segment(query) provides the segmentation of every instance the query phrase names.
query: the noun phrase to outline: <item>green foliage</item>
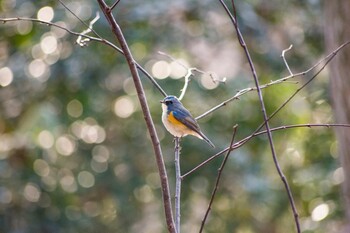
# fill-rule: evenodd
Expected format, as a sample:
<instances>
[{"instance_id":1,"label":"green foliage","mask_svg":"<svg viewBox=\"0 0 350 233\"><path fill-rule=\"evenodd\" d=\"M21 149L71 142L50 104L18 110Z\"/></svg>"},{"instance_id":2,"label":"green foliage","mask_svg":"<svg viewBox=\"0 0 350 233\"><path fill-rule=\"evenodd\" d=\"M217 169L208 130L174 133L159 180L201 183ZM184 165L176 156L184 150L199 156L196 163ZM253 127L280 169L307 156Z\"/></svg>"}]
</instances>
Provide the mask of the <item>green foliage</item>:
<instances>
[{"instance_id":1,"label":"green foliage","mask_svg":"<svg viewBox=\"0 0 350 233\"><path fill-rule=\"evenodd\" d=\"M0 83L0 232L92 232L166 232L158 174L152 148L127 65L123 56L103 44L91 41L84 49L75 43L76 37L53 27L30 22L17 21L0 25L0 73L12 78L8 84ZM160 50L206 72L213 72L221 79L227 76L227 82L212 89L199 72L193 76L183 103L197 116L234 95L240 89L254 86L252 76L234 30L219 3L214 1L149 1L145 2L121 1L114 12L137 61L156 77L156 62L163 61L170 67L171 59L156 53ZM217 195L204 232L235 232L239 233L262 232L294 232L294 222L285 190L274 166L266 136L260 136L253 139L243 147L233 152L224 171ZM246 1L237 3L238 20L262 84L285 76L287 71L279 54L292 43L295 47L287 54L292 70L298 72L307 68L318 60L323 52L320 23L320 7L313 1ZM339 226L344 213L339 192L343 174L336 160L335 139L330 129L297 128L273 133L279 160L290 184L299 211L304 232L337 232L332 227ZM255 91L251 91L199 121L204 132L218 146L215 151L199 140L190 136L182 139L181 162L182 172L186 172L229 144L233 125L238 124L237 140L251 134L262 122L261 108ZM305 89L270 122L273 127L302 123L328 123L332 120L325 77L321 76ZM197 232L209 200L222 156L184 179L182 190L182 232ZM5 0L1 2L1 17L37 17L39 10L51 5L54 15L52 22L64 22L66 27L79 33L87 28L59 4L48 1L21 1ZM159 99L163 98L145 77L141 74L151 112L160 138L172 190L174 190L173 141L162 125ZM268 115L281 105L307 78L297 78L298 83L282 83L263 90ZM99 9L95 1L68 1L67 6L86 22L90 21ZM183 79L177 79L173 72L157 80L167 93L178 95L184 83ZM103 38L116 42L105 19L101 17L93 27Z\"/></svg>"}]
</instances>

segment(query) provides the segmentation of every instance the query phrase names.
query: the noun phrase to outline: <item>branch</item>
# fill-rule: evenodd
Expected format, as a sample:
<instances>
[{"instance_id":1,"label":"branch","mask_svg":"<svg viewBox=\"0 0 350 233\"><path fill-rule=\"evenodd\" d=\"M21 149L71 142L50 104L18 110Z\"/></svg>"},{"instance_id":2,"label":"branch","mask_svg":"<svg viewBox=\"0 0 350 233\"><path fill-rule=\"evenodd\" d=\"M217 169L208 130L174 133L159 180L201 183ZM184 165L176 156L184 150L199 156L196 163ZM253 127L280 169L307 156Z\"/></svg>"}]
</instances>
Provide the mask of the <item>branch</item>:
<instances>
[{"instance_id":1,"label":"branch","mask_svg":"<svg viewBox=\"0 0 350 233\"><path fill-rule=\"evenodd\" d=\"M290 75L293 76L293 74L285 58L285 52L286 52L292 49L293 45L290 45L290 47L282 51L282 52L281 56L288 70Z\"/></svg>"},{"instance_id":2,"label":"branch","mask_svg":"<svg viewBox=\"0 0 350 233\"><path fill-rule=\"evenodd\" d=\"M228 158L232 150L228 150L226 155L225 156L219 169L218 170L218 175L216 181L215 186L213 190L209 204L203 219L201 225L199 233L202 233L206 221L208 216L211 209L212 204L218 188L221 177L224 167L226 164ZM235 125L233 128L233 132L229 148L231 148L234 142L235 137L238 125Z\"/></svg>"},{"instance_id":3,"label":"branch","mask_svg":"<svg viewBox=\"0 0 350 233\"><path fill-rule=\"evenodd\" d=\"M223 0L219 0L221 4L224 8L234 26L241 45L246 55L248 62L250 66L253 77L255 84L263 115L265 127L267 131L267 134L273 159L277 171L283 182L289 198L290 204L292 208L296 226L298 233L301 233L299 220L293 197L288 183L280 167L275 149L271 131L270 132L270 128L263 98L259 83L259 80L252 60L248 49L246 45L235 18L232 15ZM232 3L235 10L234 2Z\"/></svg>"},{"instance_id":4,"label":"branch","mask_svg":"<svg viewBox=\"0 0 350 233\"><path fill-rule=\"evenodd\" d=\"M191 76L194 75L193 72L194 71L198 72L202 74L208 74L211 78L214 83L216 82L225 83L226 81L226 77L222 78L221 80L217 78L216 79L216 74L212 72L206 72L195 67L188 67L184 64L182 63L178 60L164 52L160 51L158 51L159 54L168 58L175 62L187 70L187 74L185 76L185 81L184 86L181 90L181 94L178 99L181 101L183 98L187 90L189 81Z\"/></svg>"},{"instance_id":5,"label":"branch","mask_svg":"<svg viewBox=\"0 0 350 233\"><path fill-rule=\"evenodd\" d=\"M111 42L105 39L99 37L99 38L91 36L90 36L77 32L71 30L58 24L47 21L37 19L33 18L17 17L13 18L0 18L0 22L4 23L8 22L19 21L29 21L37 23L55 27L65 31L72 35L79 37L85 38L96 42L102 43L112 48L118 52L124 55L124 52L118 47ZM139 64L135 61L135 63L137 67L140 71L146 75L146 76L158 90L163 96L167 96L166 92L165 92L152 76Z\"/></svg>"},{"instance_id":6,"label":"branch","mask_svg":"<svg viewBox=\"0 0 350 233\"><path fill-rule=\"evenodd\" d=\"M117 0L109 9L108 13L110 13L117 5L120 1L121 0Z\"/></svg>"},{"instance_id":7,"label":"branch","mask_svg":"<svg viewBox=\"0 0 350 233\"><path fill-rule=\"evenodd\" d=\"M263 89L269 87L269 86L283 83L290 79L295 78L300 76L304 76L313 70L317 68L320 64L324 62L323 66L316 72L319 73L319 71L324 69L327 64L331 61L338 52L350 43L350 41L348 41L340 46L336 49L327 55L327 56L320 60L307 70L281 78L281 79L276 80L260 86L260 89ZM257 90L257 88L255 87L251 87L240 90L234 96L222 102L216 106L210 109L204 113L199 116L196 117L196 120L198 120L217 110L222 107L226 106L226 105L234 100L238 100L240 96L252 91ZM287 64L286 61L285 64Z\"/></svg>"},{"instance_id":8,"label":"branch","mask_svg":"<svg viewBox=\"0 0 350 233\"><path fill-rule=\"evenodd\" d=\"M175 224L176 232L179 233L180 233L180 226L181 214L180 210L181 198L181 180L182 182L180 163L180 138L176 137L175 138L175 171L176 175L175 200Z\"/></svg>"},{"instance_id":9,"label":"branch","mask_svg":"<svg viewBox=\"0 0 350 233\"><path fill-rule=\"evenodd\" d=\"M183 179L195 172L197 170L201 168L216 158L220 156L226 152L230 150L234 150L239 148L252 138L253 138L264 134L268 132L265 130L263 131L257 132L237 142L230 147L228 147L218 152L195 167L183 175L182 176ZM305 124L299 124L282 126L270 129L272 131L271 132L283 130L287 129L302 128L324 127L330 128L333 127L343 127L350 128L350 124L316 124L309 123Z\"/></svg>"},{"instance_id":10,"label":"branch","mask_svg":"<svg viewBox=\"0 0 350 233\"><path fill-rule=\"evenodd\" d=\"M136 63L130 51L127 43L120 27L116 21L111 13L110 9L107 5L104 0L98 0L99 5L110 25L113 32L121 46L129 67L134 83L146 123L152 142L153 147L158 167L161 183L165 214L168 231L172 233L176 233L175 229L171 204L170 193L168 179L159 140L154 125L147 102L143 87L138 73Z\"/></svg>"}]
</instances>

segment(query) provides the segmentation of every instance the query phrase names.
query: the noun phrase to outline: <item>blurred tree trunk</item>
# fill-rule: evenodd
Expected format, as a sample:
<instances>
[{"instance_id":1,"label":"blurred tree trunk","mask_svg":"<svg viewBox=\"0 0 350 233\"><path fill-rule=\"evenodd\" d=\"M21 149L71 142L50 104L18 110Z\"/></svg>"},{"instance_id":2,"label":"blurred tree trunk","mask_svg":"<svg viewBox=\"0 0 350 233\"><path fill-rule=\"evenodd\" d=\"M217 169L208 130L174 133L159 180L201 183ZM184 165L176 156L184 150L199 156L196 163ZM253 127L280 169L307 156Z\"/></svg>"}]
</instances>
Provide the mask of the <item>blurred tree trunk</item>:
<instances>
[{"instance_id":1,"label":"blurred tree trunk","mask_svg":"<svg viewBox=\"0 0 350 233\"><path fill-rule=\"evenodd\" d=\"M336 123L343 123L350 124L350 47L346 47L343 51L340 52L330 64L330 83L331 93L333 112ZM330 52L345 42L350 40L350 0L326 0L324 5L325 15L325 41L328 52ZM350 129L346 128L336 128L336 134L338 142L338 151L340 160L344 173L343 191L347 216L347 228L343 232L350 232L350 149Z\"/></svg>"}]
</instances>

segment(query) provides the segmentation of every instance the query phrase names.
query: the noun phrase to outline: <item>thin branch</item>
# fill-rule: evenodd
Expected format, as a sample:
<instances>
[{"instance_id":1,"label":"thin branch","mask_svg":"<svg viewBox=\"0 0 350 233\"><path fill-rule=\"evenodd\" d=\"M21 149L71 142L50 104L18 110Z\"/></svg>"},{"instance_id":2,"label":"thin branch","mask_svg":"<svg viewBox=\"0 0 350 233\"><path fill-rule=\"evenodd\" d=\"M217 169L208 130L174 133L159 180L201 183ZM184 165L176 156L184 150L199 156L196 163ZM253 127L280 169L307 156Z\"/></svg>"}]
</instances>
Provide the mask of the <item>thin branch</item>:
<instances>
[{"instance_id":1,"label":"thin branch","mask_svg":"<svg viewBox=\"0 0 350 233\"><path fill-rule=\"evenodd\" d=\"M195 67L189 67L184 64L170 55L164 52L160 51L158 51L159 54L168 58L174 62L175 62L187 70L187 72L185 76L185 81L184 86L181 90L181 93L179 98L177 99L182 100L187 90L189 81L191 76L195 74L192 73L195 71L202 74L208 74L214 83L218 82L223 83L227 82L226 81L226 77L222 78L221 80L216 77L217 75L213 72L207 72L199 69Z\"/></svg>"},{"instance_id":2,"label":"thin branch","mask_svg":"<svg viewBox=\"0 0 350 233\"><path fill-rule=\"evenodd\" d=\"M293 74L286 60L285 56L285 52L286 52L292 49L293 45L290 45L290 47L282 51L282 52L281 56L288 70L290 75L293 76Z\"/></svg>"},{"instance_id":3,"label":"thin branch","mask_svg":"<svg viewBox=\"0 0 350 233\"><path fill-rule=\"evenodd\" d=\"M202 220L202 221L199 233L200 233L203 231L205 223L209 214L213 202L217 191L218 189L219 184L224 167L226 164L228 158L232 150L228 150L225 156L219 169L218 170L218 174L216 180L215 186L213 190L209 204L205 214ZM236 134L238 125L235 125L233 128L233 132L229 148L231 148L234 142L234 141Z\"/></svg>"},{"instance_id":4,"label":"thin branch","mask_svg":"<svg viewBox=\"0 0 350 233\"><path fill-rule=\"evenodd\" d=\"M298 233L301 233L299 219L298 215L292 194L287 180L280 167L277 157L273 140L272 134L270 130L267 113L265 108L265 104L263 98L259 83L259 81L254 64L251 58L250 53L248 49L235 19L224 2L223 0L219 0L221 4L224 8L234 26L241 45L246 55L252 73L256 88L257 88L257 92L263 115L265 127L267 131L267 135L269 142L273 160L278 173L284 184L290 203L292 209L297 230ZM234 2L231 3L234 5Z\"/></svg>"},{"instance_id":5,"label":"thin branch","mask_svg":"<svg viewBox=\"0 0 350 233\"><path fill-rule=\"evenodd\" d=\"M99 12L96 12L96 16L95 17L89 24L89 25L88 29L87 29L82 32L81 31L81 35L85 35L91 32L93 27L94 23L96 23L100 17L99 14ZM78 45L80 45L82 47L87 46L87 42L91 41L89 40L91 39L85 38L83 40L82 36L79 36L76 41Z\"/></svg>"},{"instance_id":6,"label":"thin branch","mask_svg":"<svg viewBox=\"0 0 350 233\"><path fill-rule=\"evenodd\" d=\"M198 69L195 68L189 68L187 73L185 77L185 81L184 86L181 91L181 95L179 97L180 102L183 98L187 90L188 84L190 80L190 76L194 74L191 72Z\"/></svg>"},{"instance_id":7,"label":"thin branch","mask_svg":"<svg viewBox=\"0 0 350 233\"><path fill-rule=\"evenodd\" d=\"M324 65L302 86L298 89L280 106L270 115L268 120L269 120L275 116L288 102L290 102L293 97L311 82L314 78L318 76L318 75L326 66L338 53L341 49L350 44L350 40L340 46L326 57L327 58L323 59L315 65L314 66L314 67L318 66L321 62L325 61ZM214 159L226 151L226 149L224 149L211 157L194 168L189 172L182 176L184 177L195 171L195 170L200 168L200 167ZM240 141L240 146L244 145L246 143L250 140L257 135L264 125L264 123L263 123L249 136L248 136ZM311 71L313 68L312 66L307 72Z\"/></svg>"},{"instance_id":8,"label":"thin branch","mask_svg":"<svg viewBox=\"0 0 350 233\"><path fill-rule=\"evenodd\" d=\"M160 144L155 128L150 112L147 102L144 90L138 73L136 63L131 53L127 43L120 27L118 23L116 22L114 17L109 10L110 9L107 5L104 0L98 0L99 5L111 27L111 29L120 44L123 51L129 67L132 76L139 100L150 136L155 154L156 159L161 182L162 192L164 207L165 214L168 231L172 233L176 233L173 216L172 209L170 193L169 184Z\"/></svg>"},{"instance_id":9,"label":"thin branch","mask_svg":"<svg viewBox=\"0 0 350 233\"><path fill-rule=\"evenodd\" d=\"M217 110L222 107L226 106L226 105L234 100L239 100L239 97L249 92L257 90L257 88L255 87L248 87L250 88L246 88L239 91L232 97L222 102L216 106L212 108L200 115L196 117L196 120L198 120ZM282 83L286 83L286 80L281 81L277 82L278 80L265 84L260 86L260 89L264 89L272 85L280 84ZM295 85L298 82L294 82Z\"/></svg>"},{"instance_id":10,"label":"thin branch","mask_svg":"<svg viewBox=\"0 0 350 233\"><path fill-rule=\"evenodd\" d=\"M184 174L182 176L183 179L195 172L197 170L201 168L216 158L220 156L229 150L234 150L239 148L252 138L265 134L266 134L266 130L262 131L260 131L253 134L239 141L232 145L232 147L228 147L215 154L209 158L199 164L195 167ZM289 125L272 128L271 131L278 131L287 129L302 128L323 127L331 128L332 127L343 127L350 128L350 124L315 124L309 123L307 124L303 124Z\"/></svg>"},{"instance_id":11,"label":"thin branch","mask_svg":"<svg viewBox=\"0 0 350 233\"><path fill-rule=\"evenodd\" d=\"M181 213L180 209L181 199L181 183L182 179L181 176L180 157L180 138L176 137L175 138L175 174L176 178L175 191L175 228L177 233L180 233L180 227Z\"/></svg>"},{"instance_id":12,"label":"thin branch","mask_svg":"<svg viewBox=\"0 0 350 233\"><path fill-rule=\"evenodd\" d=\"M92 32L99 38L102 39L102 38L92 27L91 22L89 26L86 22L85 22L72 11L62 0L58 0L63 7L68 11L77 19Z\"/></svg>"},{"instance_id":13,"label":"thin branch","mask_svg":"<svg viewBox=\"0 0 350 233\"><path fill-rule=\"evenodd\" d=\"M22 21L29 21L37 23L55 27L65 31L72 35L79 37L80 36L96 42L102 43L112 48L120 53L124 55L124 53L121 49L111 42L105 39L91 36L85 35L81 33L73 31L69 29L58 24L47 21L37 19L33 18L17 17L13 18L0 18L0 22L7 23L5 22ZM136 62L135 63L136 65L139 70L146 75L146 76L158 90L163 96L167 96L166 92L165 92L157 82L141 65Z\"/></svg>"},{"instance_id":14,"label":"thin branch","mask_svg":"<svg viewBox=\"0 0 350 233\"><path fill-rule=\"evenodd\" d=\"M108 12L109 14L112 10L113 12L113 10L117 5L120 1L121 0L118 0L109 8Z\"/></svg>"},{"instance_id":15,"label":"thin branch","mask_svg":"<svg viewBox=\"0 0 350 233\"><path fill-rule=\"evenodd\" d=\"M319 70L323 70L330 60L332 60L334 56L335 55L344 47L348 45L350 41L348 41L340 46L335 50L327 55L327 56L320 60L307 70L294 74L279 79L260 86L260 89L263 89L272 85L284 83L288 80L294 78L301 76L304 76L310 72L318 67L321 63L325 62L321 68ZM249 92L256 90L256 87L251 87L240 90L234 96L222 102L216 106L210 109L204 113L199 116L196 117L196 121L215 111L222 107L226 106L229 103L234 100L238 100L240 96L241 96Z\"/></svg>"}]
</instances>

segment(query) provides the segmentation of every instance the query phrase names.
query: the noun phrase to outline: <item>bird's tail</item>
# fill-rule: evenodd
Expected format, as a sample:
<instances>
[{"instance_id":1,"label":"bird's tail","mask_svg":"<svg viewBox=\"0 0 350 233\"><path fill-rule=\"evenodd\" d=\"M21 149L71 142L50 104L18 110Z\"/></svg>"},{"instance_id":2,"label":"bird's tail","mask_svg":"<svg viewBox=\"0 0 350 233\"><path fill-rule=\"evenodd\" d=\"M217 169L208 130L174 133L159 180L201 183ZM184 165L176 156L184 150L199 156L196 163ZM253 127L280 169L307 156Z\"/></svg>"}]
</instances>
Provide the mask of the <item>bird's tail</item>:
<instances>
[{"instance_id":1,"label":"bird's tail","mask_svg":"<svg viewBox=\"0 0 350 233\"><path fill-rule=\"evenodd\" d=\"M204 141L205 140L211 147L215 148L215 145L201 132L200 131L200 135Z\"/></svg>"}]
</instances>

